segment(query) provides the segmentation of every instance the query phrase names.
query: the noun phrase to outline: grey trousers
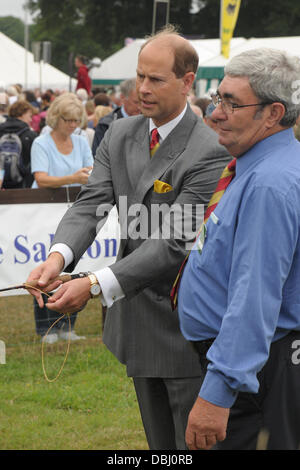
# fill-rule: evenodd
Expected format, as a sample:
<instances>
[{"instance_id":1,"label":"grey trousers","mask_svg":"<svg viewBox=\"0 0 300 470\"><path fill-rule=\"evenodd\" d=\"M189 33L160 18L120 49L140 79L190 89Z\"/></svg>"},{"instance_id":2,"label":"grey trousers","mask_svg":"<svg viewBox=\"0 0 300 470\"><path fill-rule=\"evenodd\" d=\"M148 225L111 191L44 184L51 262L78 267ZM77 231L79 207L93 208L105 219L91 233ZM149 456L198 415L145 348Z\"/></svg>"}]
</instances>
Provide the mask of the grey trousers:
<instances>
[{"instance_id":1,"label":"grey trousers","mask_svg":"<svg viewBox=\"0 0 300 470\"><path fill-rule=\"evenodd\" d=\"M148 445L150 450L187 450L185 439L185 431L189 414L198 395L204 377L194 377L192 378L133 378L135 388Z\"/></svg>"}]
</instances>

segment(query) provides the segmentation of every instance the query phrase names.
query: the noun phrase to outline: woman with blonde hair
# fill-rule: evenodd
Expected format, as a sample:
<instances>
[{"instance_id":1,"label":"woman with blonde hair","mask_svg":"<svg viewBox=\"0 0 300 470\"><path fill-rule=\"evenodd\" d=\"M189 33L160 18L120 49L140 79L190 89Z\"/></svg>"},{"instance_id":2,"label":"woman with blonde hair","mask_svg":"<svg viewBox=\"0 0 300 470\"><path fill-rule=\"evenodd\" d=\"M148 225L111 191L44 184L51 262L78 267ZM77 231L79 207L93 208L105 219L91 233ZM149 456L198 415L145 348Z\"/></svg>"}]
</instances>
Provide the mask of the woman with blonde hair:
<instances>
[{"instance_id":1,"label":"woman with blonde hair","mask_svg":"<svg viewBox=\"0 0 300 470\"><path fill-rule=\"evenodd\" d=\"M35 180L32 187L45 188L49 187L56 188L68 185L81 185L87 183L89 174L93 164L93 157L87 139L83 136L75 135L74 131L77 127L81 127L86 119L86 112L80 100L73 93L65 93L54 99L47 113L46 121L51 130L36 138L31 148L31 167ZM68 333L68 321L64 319L51 328L50 334L46 334L49 329L56 321L60 317L59 313L51 311L45 306L41 309L34 298L34 311L37 335L41 335L43 342L54 343L60 339L69 339L75 341L84 338L77 335L73 330L77 313L72 314L70 318L72 332Z\"/></svg>"},{"instance_id":2,"label":"woman with blonde hair","mask_svg":"<svg viewBox=\"0 0 300 470\"><path fill-rule=\"evenodd\" d=\"M52 130L36 138L31 150L31 165L35 180L32 187L59 187L69 185L79 185L87 183L89 172L93 165L93 159L91 151L87 141L85 137L74 134L75 129L83 124L86 115L84 107L79 99L72 93L65 93L54 99L47 113L46 122Z\"/></svg>"},{"instance_id":3,"label":"woman with blonde hair","mask_svg":"<svg viewBox=\"0 0 300 470\"><path fill-rule=\"evenodd\" d=\"M93 120L94 128L96 127L100 119L113 111L113 109L109 106L97 105L99 106L96 106L93 117Z\"/></svg>"}]
</instances>

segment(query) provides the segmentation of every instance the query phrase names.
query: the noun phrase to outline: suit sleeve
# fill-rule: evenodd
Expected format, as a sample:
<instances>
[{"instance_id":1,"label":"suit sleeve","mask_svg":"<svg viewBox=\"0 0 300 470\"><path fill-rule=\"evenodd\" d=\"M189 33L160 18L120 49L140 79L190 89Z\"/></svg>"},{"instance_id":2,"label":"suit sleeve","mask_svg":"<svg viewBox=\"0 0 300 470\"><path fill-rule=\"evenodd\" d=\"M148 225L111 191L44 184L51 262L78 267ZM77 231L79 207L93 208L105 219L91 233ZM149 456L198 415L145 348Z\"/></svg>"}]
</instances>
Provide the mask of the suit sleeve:
<instances>
[{"instance_id":1,"label":"suit sleeve","mask_svg":"<svg viewBox=\"0 0 300 470\"><path fill-rule=\"evenodd\" d=\"M108 128L108 126L99 122L98 123L96 127L92 145L92 153L94 157L96 154L97 149L99 146L104 136L104 135Z\"/></svg>"}]
</instances>

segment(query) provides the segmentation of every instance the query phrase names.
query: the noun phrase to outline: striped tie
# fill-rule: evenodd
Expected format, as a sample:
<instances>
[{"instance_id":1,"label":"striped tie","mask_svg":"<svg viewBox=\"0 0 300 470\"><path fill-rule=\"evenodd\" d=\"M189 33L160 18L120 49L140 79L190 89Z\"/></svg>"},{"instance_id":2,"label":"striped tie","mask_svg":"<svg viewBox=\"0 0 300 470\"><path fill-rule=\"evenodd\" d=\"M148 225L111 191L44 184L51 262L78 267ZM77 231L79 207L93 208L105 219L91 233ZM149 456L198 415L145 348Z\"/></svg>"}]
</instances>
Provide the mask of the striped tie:
<instances>
[{"instance_id":1,"label":"striped tie","mask_svg":"<svg viewBox=\"0 0 300 470\"><path fill-rule=\"evenodd\" d=\"M235 176L236 160L237 159L233 159L226 167L223 172L219 180L218 184L212 197L209 203L206 211L204 215L204 221L198 233L197 238L202 230L203 224L205 224L216 207L225 192L226 189ZM173 311L177 306L178 291L181 278L190 253L190 251L185 258L181 266L172 288L170 296L172 309Z\"/></svg>"},{"instance_id":2,"label":"striped tie","mask_svg":"<svg viewBox=\"0 0 300 470\"><path fill-rule=\"evenodd\" d=\"M160 145L159 142L159 136L157 128L154 128L151 133L150 151L151 158L152 158L158 149Z\"/></svg>"}]
</instances>

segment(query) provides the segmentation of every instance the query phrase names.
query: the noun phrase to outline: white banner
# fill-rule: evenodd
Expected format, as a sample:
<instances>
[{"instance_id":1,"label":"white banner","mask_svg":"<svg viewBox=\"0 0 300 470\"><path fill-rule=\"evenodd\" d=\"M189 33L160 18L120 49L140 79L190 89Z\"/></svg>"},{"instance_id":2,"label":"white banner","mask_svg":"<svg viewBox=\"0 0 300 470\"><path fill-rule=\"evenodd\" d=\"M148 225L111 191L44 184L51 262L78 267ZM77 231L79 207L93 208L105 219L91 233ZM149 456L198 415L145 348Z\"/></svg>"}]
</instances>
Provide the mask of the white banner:
<instances>
[{"instance_id":1,"label":"white banner","mask_svg":"<svg viewBox=\"0 0 300 470\"><path fill-rule=\"evenodd\" d=\"M46 259L54 235L59 222L71 204L63 203L50 203L48 204L22 204L0 205L0 289L24 283L32 270ZM76 272L97 270L109 265L115 261L119 245L120 232L117 211L115 207L111 211L106 223L98 234L94 242L88 249L76 267ZM3 292L0 295L11 295L26 294L26 290L21 289Z\"/></svg>"}]
</instances>

